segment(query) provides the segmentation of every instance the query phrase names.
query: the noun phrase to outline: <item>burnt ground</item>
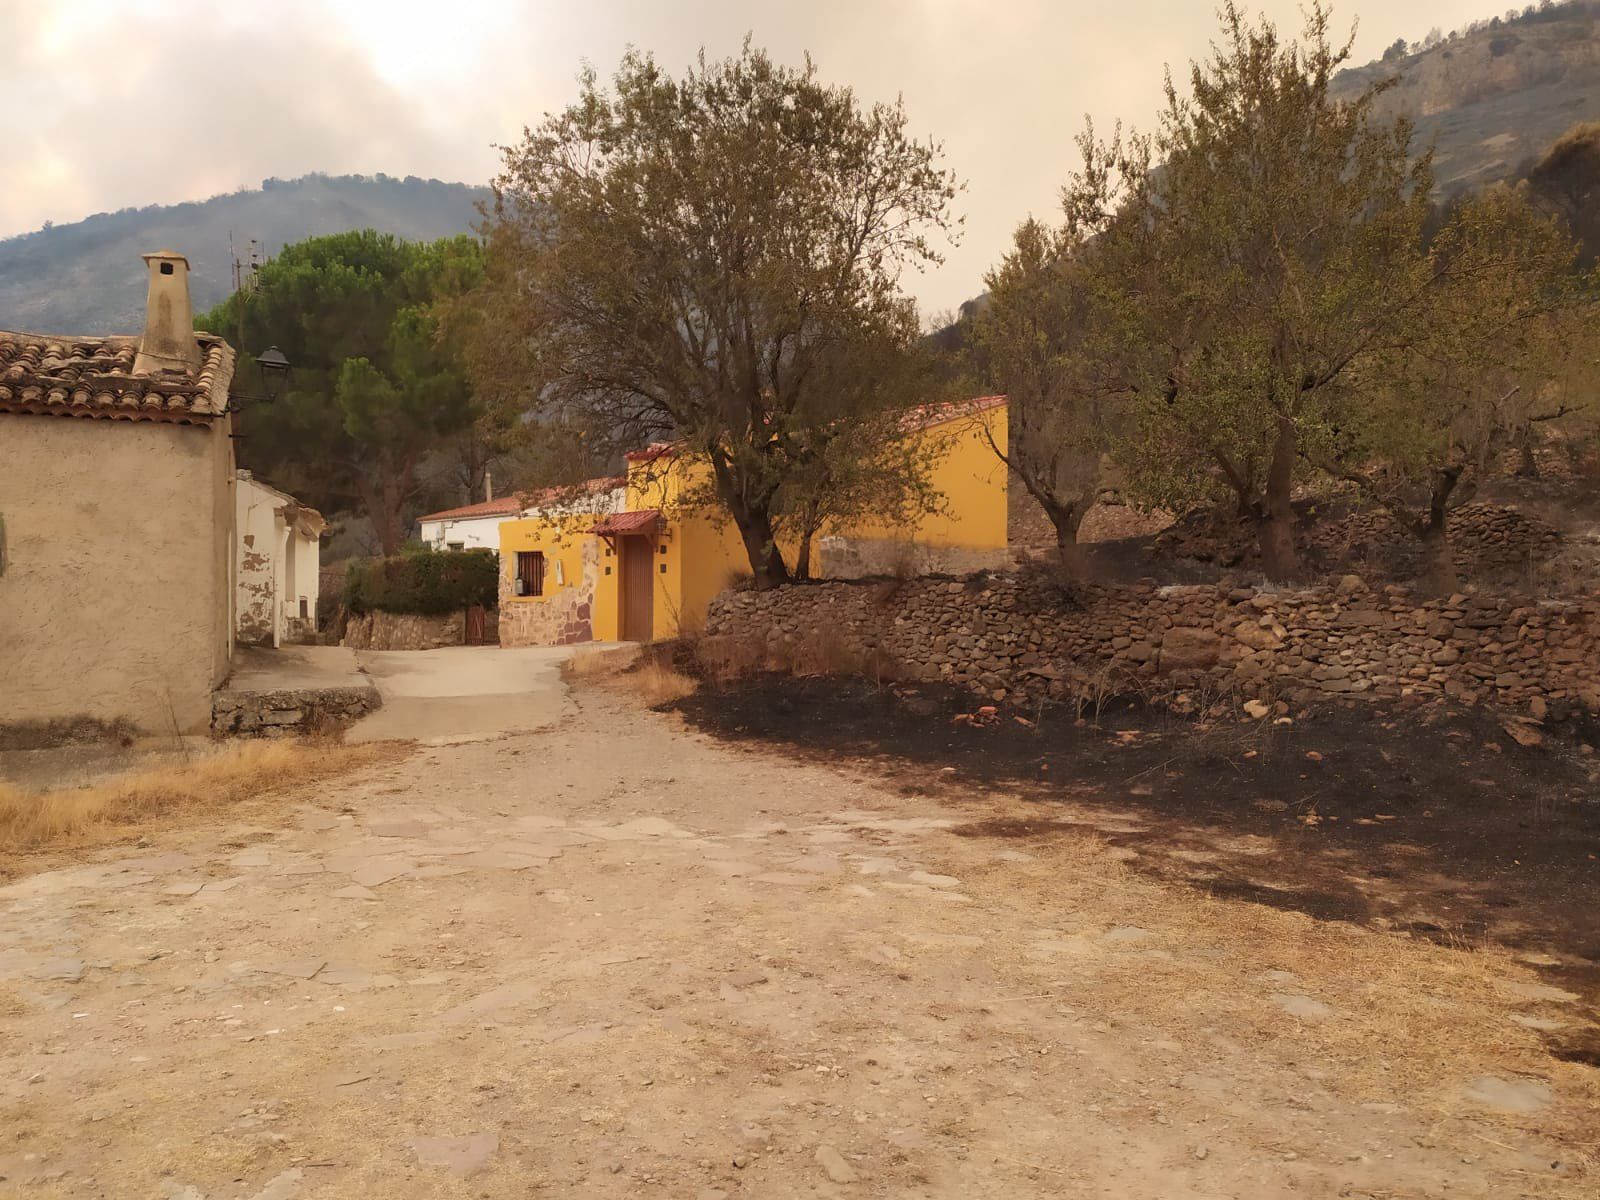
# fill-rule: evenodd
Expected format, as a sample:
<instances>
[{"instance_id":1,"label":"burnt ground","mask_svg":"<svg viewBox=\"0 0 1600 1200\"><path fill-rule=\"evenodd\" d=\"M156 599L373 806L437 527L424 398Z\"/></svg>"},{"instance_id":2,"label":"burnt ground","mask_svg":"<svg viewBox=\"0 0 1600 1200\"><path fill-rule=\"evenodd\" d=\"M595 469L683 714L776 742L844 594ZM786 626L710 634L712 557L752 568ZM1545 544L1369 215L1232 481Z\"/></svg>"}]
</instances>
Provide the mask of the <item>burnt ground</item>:
<instances>
[{"instance_id":1,"label":"burnt ground","mask_svg":"<svg viewBox=\"0 0 1600 1200\"><path fill-rule=\"evenodd\" d=\"M924 685L878 686L858 678L765 676L725 685L708 684L676 706L693 725L726 739L759 741L810 758L858 760L891 776L905 793L926 793L974 816L964 834L1039 839L1089 827L1139 868L1216 894L1462 945L1501 944L1542 969L1552 984L1600 998L1600 804L1595 755L1583 751L1584 730L1553 731L1539 748L1519 746L1490 714L1479 711L1388 711L1375 705L1297 712L1289 725L1252 721L1197 722L1160 709L1124 703L1083 719L1066 709L1030 713L1026 725L1008 711L971 725L974 701L958 689ZM1600 1066L1600 1029L1553 1034L1551 1050L1561 1057ZM997 819L980 811L996 789L1038 804L1038 817Z\"/></svg>"}]
</instances>

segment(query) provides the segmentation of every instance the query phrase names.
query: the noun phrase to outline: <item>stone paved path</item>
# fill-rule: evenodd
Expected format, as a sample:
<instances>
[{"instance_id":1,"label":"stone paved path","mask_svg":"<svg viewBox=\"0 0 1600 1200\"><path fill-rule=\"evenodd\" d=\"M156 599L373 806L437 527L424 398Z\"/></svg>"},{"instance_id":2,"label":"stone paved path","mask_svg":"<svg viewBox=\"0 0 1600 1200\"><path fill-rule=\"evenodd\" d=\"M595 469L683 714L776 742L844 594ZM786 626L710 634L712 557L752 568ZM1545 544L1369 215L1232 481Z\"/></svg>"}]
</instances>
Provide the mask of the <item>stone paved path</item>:
<instances>
[{"instance_id":1,"label":"stone paved path","mask_svg":"<svg viewBox=\"0 0 1600 1200\"><path fill-rule=\"evenodd\" d=\"M1131 876L1071 823L1048 845L956 836L973 807L900 794L870 775L724 747L593 690L557 727L497 741L439 747L291 801L287 819L264 808L78 862L63 860L0 891L0 1195L235 1200L329 1197L1168 1197L1593 1196L1569 1133L1595 1114L1580 1068L1551 1062L1516 1018L1564 1020L1571 1001L1516 993L1532 976L1505 965L1266 910L1177 896ZM1445 1037L1426 1071L1414 1051Z\"/></svg>"}]
</instances>

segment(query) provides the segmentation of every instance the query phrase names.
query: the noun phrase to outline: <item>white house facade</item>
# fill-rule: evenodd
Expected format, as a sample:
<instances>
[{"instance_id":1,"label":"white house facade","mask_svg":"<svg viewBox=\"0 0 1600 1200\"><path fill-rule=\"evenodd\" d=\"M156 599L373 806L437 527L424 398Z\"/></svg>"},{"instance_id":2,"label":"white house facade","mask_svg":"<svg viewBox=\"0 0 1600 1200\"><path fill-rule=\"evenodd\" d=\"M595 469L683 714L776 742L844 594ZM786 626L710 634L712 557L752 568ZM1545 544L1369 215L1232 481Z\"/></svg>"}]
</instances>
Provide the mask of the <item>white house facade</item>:
<instances>
[{"instance_id":1,"label":"white house facade","mask_svg":"<svg viewBox=\"0 0 1600 1200\"><path fill-rule=\"evenodd\" d=\"M237 641L274 647L310 639L315 634L320 572L320 538L327 525L319 512L253 477L249 470L237 471L236 502L237 553L235 565Z\"/></svg>"},{"instance_id":2,"label":"white house facade","mask_svg":"<svg viewBox=\"0 0 1600 1200\"><path fill-rule=\"evenodd\" d=\"M512 495L427 515L419 519L421 541L435 550L446 551L486 548L498 552L500 545L500 527L503 522L536 516L548 517L589 514L602 515L623 510L627 493L625 477L591 480L577 488L553 488L531 495Z\"/></svg>"}]
</instances>

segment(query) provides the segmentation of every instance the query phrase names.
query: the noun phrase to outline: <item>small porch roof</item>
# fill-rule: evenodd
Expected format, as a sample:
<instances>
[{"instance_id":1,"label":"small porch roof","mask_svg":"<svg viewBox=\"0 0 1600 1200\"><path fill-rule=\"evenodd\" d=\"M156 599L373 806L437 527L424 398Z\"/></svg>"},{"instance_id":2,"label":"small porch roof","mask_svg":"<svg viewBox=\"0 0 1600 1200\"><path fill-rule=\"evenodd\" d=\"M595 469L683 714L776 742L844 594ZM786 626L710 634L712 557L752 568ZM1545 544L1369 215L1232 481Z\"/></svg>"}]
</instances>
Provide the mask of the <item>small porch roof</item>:
<instances>
[{"instance_id":1,"label":"small porch roof","mask_svg":"<svg viewBox=\"0 0 1600 1200\"><path fill-rule=\"evenodd\" d=\"M662 513L657 509L643 510L615 513L603 517L592 529L593 533L607 538L631 534L642 534L654 536L659 532Z\"/></svg>"}]
</instances>

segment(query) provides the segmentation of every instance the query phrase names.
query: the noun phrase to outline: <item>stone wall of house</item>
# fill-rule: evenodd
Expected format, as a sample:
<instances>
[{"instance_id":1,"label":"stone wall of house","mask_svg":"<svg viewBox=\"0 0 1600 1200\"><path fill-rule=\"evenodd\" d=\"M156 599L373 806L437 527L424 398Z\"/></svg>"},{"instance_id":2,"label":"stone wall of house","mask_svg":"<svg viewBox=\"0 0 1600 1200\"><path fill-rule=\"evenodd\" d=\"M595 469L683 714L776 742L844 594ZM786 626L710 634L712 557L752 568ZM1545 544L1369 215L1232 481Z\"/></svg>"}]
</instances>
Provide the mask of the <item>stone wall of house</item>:
<instances>
[{"instance_id":1,"label":"stone wall of house","mask_svg":"<svg viewBox=\"0 0 1600 1200\"><path fill-rule=\"evenodd\" d=\"M1600 711L1600 597L1560 603L1461 595L1428 600L1396 586L1374 591L1352 576L1335 588L1282 591L1225 585L1090 587L1068 591L1044 581L1005 576L960 581L929 579L873 584L830 582L759 592L727 592L712 603L701 651L713 667L785 666L818 657L821 643L900 678L957 682L993 699L1024 702L1128 692L1157 695L1200 686L1237 692L1241 699L1439 699L1496 704L1537 717L1577 710Z\"/></svg>"},{"instance_id":2,"label":"stone wall of house","mask_svg":"<svg viewBox=\"0 0 1600 1200\"><path fill-rule=\"evenodd\" d=\"M891 576L898 577L932 574L965 574L981 570L1003 569L1009 565L1007 549L919 543L901 538L881 538L826 536L818 539L816 565L820 577L845 580Z\"/></svg>"},{"instance_id":3,"label":"stone wall of house","mask_svg":"<svg viewBox=\"0 0 1600 1200\"><path fill-rule=\"evenodd\" d=\"M408 614L376 611L366 614L351 614L347 620L342 644L355 649L386 650L425 650L466 644L467 617L464 611L435 615ZM484 644L494 644L497 639L497 613L488 610L485 617Z\"/></svg>"},{"instance_id":4,"label":"stone wall of house","mask_svg":"<svg viewBox=\"0 0 1600 1200\"><path fill-rule=\"evenodd\" d=\"M585 539L581 552L581 563L575 578L564 584L557 582L553 573L546 581L546 594L538 597L516 597L514 590L515 577L502 571L500 586L499 644L505 647L564 645L594 640L593 624L599 572L599 548L594 538Z\"/></svg>"},{"instance_id":5,"label":"stone wall of house","mask_svg":"<svg viewBox=\"0 0 1600 1200\"><path fill-rule=\"evenodd\" d=\"M219 691L214 697L211 727L214 735L222 736L286 736L321 730L353 721L381 706L381 698L374 687L360 688L328 688L251 692Z\"/></svg>"}]
</instances>

